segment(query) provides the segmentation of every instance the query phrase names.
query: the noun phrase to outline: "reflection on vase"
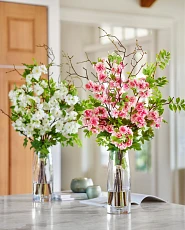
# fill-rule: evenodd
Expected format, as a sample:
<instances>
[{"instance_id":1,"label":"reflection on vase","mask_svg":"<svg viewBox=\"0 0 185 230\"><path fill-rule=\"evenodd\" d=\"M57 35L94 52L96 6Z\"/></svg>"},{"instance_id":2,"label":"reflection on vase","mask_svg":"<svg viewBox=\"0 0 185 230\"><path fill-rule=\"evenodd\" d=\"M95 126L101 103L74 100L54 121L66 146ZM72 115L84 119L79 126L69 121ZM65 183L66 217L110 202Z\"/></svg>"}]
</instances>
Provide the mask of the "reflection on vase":
<instances>
[{"instance_id":1,"label":"reflection on vase","mask_svg":"<svg viewBox=\"0 0 185 230\"><path fill-rule=\"evenodd\" d=\"M33 167L33 201L41 202L50 201L51 201L53 189L53 177L52 158L51 151L49 151L49 153L46 157L42 158L41 157L40 153L36 153L34 154Z\"/></svg>"},{"instance_id":2,"label":"reflection on vase","mask_svg":"<svg viewBox=\"0 0 185 230\"><path fill-rule=\"evenodd\" d=\"M125 153L120 151L121 152L111 152L109 156L108 174L107 187L108 195L108 199L107 212L110 213L115 214L130 213L131 209L131 201L130 180L130 170L129 163L128 152Z\"/></svg>"}]
</instances>

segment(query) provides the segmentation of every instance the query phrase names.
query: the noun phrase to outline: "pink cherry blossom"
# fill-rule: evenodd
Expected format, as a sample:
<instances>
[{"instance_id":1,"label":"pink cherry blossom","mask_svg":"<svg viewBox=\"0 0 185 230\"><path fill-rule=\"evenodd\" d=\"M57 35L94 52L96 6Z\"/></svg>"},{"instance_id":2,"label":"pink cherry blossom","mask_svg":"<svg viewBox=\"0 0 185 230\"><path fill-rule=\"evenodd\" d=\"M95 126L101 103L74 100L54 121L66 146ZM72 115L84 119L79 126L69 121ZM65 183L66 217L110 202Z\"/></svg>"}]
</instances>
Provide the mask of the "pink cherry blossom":
<instances>
[{"instance_id":1,"label":"pink cherry blossom","mask_svg":"<svg viewBox=\"0 0 185 230\"><path fill-rule=\"evenodd\" d=\"M116 146L121 150L123 150L127 148L127 145L124 143L120 143Z\"/></svg>"},{"instance_id":2,"label":"pink cherry blossom","mask_svg":"<svg viewBox=\"0 0 185 230\"><path fill-rule=\"evenodd\" d=\"M142 111L142 109L138 111L138 115L144 118L148 113L148 110L147 109L143 109Z\"/></svg>"},{"instance_id":3,"label":"pink cherry blossom","mask_svg":"<svg viewBox=\"0 0 185 230\"><path fill-rule=\"evenodd\" d=\"M146 124L146 122L140 122L142 123L138 123L137 126L140 128L144 127Z\"/></svg>"},{"instance_id":4,"label":"pink cherry blossom","mask_svg":"<svg viewBox=\"0 0 185 230\"><path fill-rule=\"evenodd\" d=\"M149 87L149 83L144 80L146 79L141 79L138 81L137 88L138 86L138 90L143 91L148 89Z\"/></svg>"},{"instance_id":5,"label":"pink cherry blossom","mask_svg":"<svg viewBox=\"0 0 185 230\"><path fill-rule=\"evenodd\" d=\"M99 123L99 119L96 117L94 116L90 118L90 124L93 126L97 126Z\"/></svg>"},{"instance_id":6,"label":"pink cherry blossom","mask_svg":"<svg viewBox=\"0 0 185 230\"><path fill-rule=\"evenodd\" d=\"M118 132L114 134L117 138L122 138L122 136L123 136L121 132Z\"/></svg>"},{"instance_id":7,"label":"pink cherry blossom","mask_svg":"<svg viewBox=\"0 0 185 230\"><path fill-rule=\"evenodd\" d=\"M102 91L105 91L105 87L103 83L100 87L101 92Z\"/></svg>"},{"instance_id":8,"label":"pink cherry blossom","mask_svg":"<svg viewBox=\"0 0 185 230\"><path fill-rule=\"evenodd\" d=\"M93 116L93 111L91 110L85 110L84 112L84 116L85 116L89 118Z\"/></svg>"},{"instance_id":9,"label":"pink cherry blossom","mask_svg":"<svg viewBox=\"0 0 185 230\"><path fill-rule=\"evenodd\" d=\"M137 99L136 97L132 96L130 98L129 96L129 101L131 106L135 106Z\"/></svg>"},{"instance_id":10,"label":"pink cherry blossom","mask_svg":"<svg viewBox=\"0 0 185 230\"><path fill-rule=\"evenodd\" d=\"M133 142L132 139L128 139L128 141L126 143L126 147L130 147L131 146Z\"/></svg>"},{"instance_id":11,"label":"pink cherry blossom","mask_svg":"<svg viewBox=\"0 0 185 230\"><path fill-rule=\"evenodd\" d=\"M124 63L122 61L118 66L119 69L123 70L125 67Z\"/></svg>"},{"instance_id":12,"label":"pink cherry blossom","mask_svg":"<svg viewBox=\"0 0 185 230\"><path fill-rule=\"evenodd\" d=\"M132 135L133 133L131 129L127 126L120 126L119 130L120 132L121 133L127 135Z\"/></svg>"},{"instance_id":13,"label":"pink cherry blossom","mask_svg":"<svg viewBox=\"0 0 185 230\"><path fill-rule=\"evenodd\" d=\"M124 91L128 91L129 89L129 84L127 83L123 83L122 86L124 90Z\"/></svg>"},{"instance_id":14,"label":"pink cherry blossom","mask_svg":"<svg viewBox=\"0 0 185 230\"><path fill-rule=\"evenodd\" d=\"M151 120L155 120L159 117L159 113L156 111L152 111L154 110L150 111L149 112L147 116L148 119Z\"/></svg>"},{"instance_id":15,"label":"pink cherry blossom","mask_svg":"<svg viewBox=\"0 0 185 230\"><path fill-rule=\"evenodd\" d=\"M119 117L124 118L128 117L127 116L127 111L122 110L122 111L119 112Z\"/></svg>"},{"instance_id":16,"label":"pink cherry blossom","mask_svg":"<svg viewBox=\"0 0 185 230\"><path fill-rule=\"evenodd\" d=\"M117 109L113 109L111 113L111 114L113 118L118 118L119 112Z\"/></svg>"},{"instance_id":17,"label":"pink cherry blossom","mask_svg":"<svg viewBox=\"0 0 185 230\"><path fill-rule=\"evenodd\" d=\"M135 123L137 118L137 114L132 114L131 117L131 122L134 123Z\"/></svg>"},{"instance_id":18,"label":"pink cherry blossom","mask_svg":"<svg viewBox=\"0 0 185 230\"><path fill-rule=\"evenodd\" d=\"M97 73L103 73L106 69L107 68L103 65L105 64L101 62L97 62L99 63L96 63L94 67Z\"/></svg>"},{"instance_id":19,"label":"pink cherry blossom","mask_svg":"<svg viewBox=\"0 0 185 230\"><path fill-rule=\"evenodd\" d=\"M120 83L121 85L121 80L120 76L117 76L115 79L115 80L119 87Z\"/></svg>"},{"instance_id":20,"label":"pink cherry blossom","mask_svg":"<svg viewBox=\"0 0 185 230\"><path fill-rule=\"evenodd\" d=\"M142 98L149 98L147 97L151 96L151 90L147 90L145 91L141 91L139 92L139 96Z\"/></svg>"},{"instance_id":21,"label":"pink cherry blossom","mask_svg":"<svg viewBox=\"0 0 185 230\"><path fill-rule=\"evenodd\" d=\"M119 131L121 132L119 133L126 134L127 134L128 127L126 126L120 126Z\"/></svg>"},{"instance_id":22,"label":"pink cherry blossom","mask_svg":"<svg viewBox=\"0 0 185 230\"><path fill-rule=\"evenodd\" d=\"M88 90L92 90L94 85L94 81L93 83L90 79L89 81L86 85L85 83L85 88Z\"/></svg>"},{"instance_id":23,"label":"pink cherry blossom","mask_svg":"<svg viewBox=\"0 0 185 230\"><path fill-rule=\"evenodd\" d=\"M90 120L91 119L84 117L86 118L83 118L82 122L84 126L88 126L91 127Z\"/></svg>"},{"instance_id":24,"label":"pink cherry blossom","mask_svg":"<svg viewBox=\"0 0 185 230\"><path fill-rule=\"evenodd\" d=\"M98 76L98 78L100 82L104 82L107 77L106 74L101 72Z\"/></svg>"},{"instance_id":25,"label":"pink cherry blossom","mask_svg":"<svg viewBox=\"0 0 185 230\"><path fill-rule=\"evenodd\" d=\"M93 87L93 91L96 92L100 92L101 90L101 86L99 84L95 83Z\"/></svg>"},{"instance_id":26,"label":"pink cherry blossom","mask_svg":"<svg viewBox=\"0 0 185 230\"><path fill-rule=\"evenodd\" d=\"M127 133L127 134L132 136L133 134L133 132L131 128L128 128Z\"/></svg>"},{"instance_id":27,"label":"pink cherry blossom","mask_svg":"<svg viewBox=\"0 0 185 230\"><path fill-rule=\"evenodd\" d=\"M99 133L99 130L97 128L93 127L89 129L91 130L89 131L92 131L92 133L97 134Z\"/></svg>"},{"instance_id":28,"label":"pink cherry blossom","mask_svg":"<svg viewBox=\"0 0 185 230\"><path fill-rule=\"evenodd\" d=\"M130 107L130 105L127 101L124 105L124 111L128 111Z\"/></svg>"},{"instance_id":29,"label":"pink cherry blossom","mask_svg":"<svg viewBox=\"0 0 185 230\"><path fill-rule=\"evenodd\" d=\"M115 83L112 79L111 81L110 79L109 84L110 89L114 88L115 87Z\"/></svg>"},{"instance_id":30,"label":"pink cherry blossom","mask_svg":"<svg viewBox=\"0 0 185 230\"><path fill-rule=\"evenodd\" d=\"M95 98L100 100L102 97L99 93L95 93L94 96Z\"/></svg>"},{"instance_id":31,"label":"pink cherry blossom","mask_svg":"<svg viewBox=\"0 0 185 230\"><path fill-rule=\"evenodd\" d=\"M160 128L160 123L156 123L155 127L158 129Z\"/></svg>"},{"instance_id":32,"label":"pink cherry blossom","mask_svg":"<svg viewBox=\"0 0 185 230\"><path fill-rule=\"evenodd\" d=\"M111 69L112 74L115 74L117 70L118 65L115 63L113 63L113 65Z\"/></svg>"},{"instance_id":33,"label":"pink cherry blossom","mask_svg":"<svg viewBox=\"0 0 185 230\"><path fill-rule=\"evenodd\" d=\"M144 103L142 102L138 102L136 105L136 110L138 110L139 111L144 109Z\"/></svg>"},{"instance_id":34,"label":"pink cherry blossom","mask_svg":"<svg viewBox=\"0 0 185 230\"><path fill-rule=\"evenodd\" d=\"M97 107L99 114L101 117L106 118L108 116L107 111L104 107Z\"/></svg>"},{"instance_id":35,"label":"pink cherry blossom","mask_svg":"<svg viewBox=\"0 0 185 230\"><path fill-rule=\"evenodd\" d=\"M106 127L106 131L110 133L113 133L114 130L112 125L107 125Z\"/></svg>"},{"instance_id":36,"label":"pink cherry blossom","mask_svg":"<svg viewBox=\"0 0 185 230\"><path fill-rule=\"evenodd\" d=\"M102 125L100 125L98 126L100 131L102 131L106 130L106 126Z\"/></svg>"},{"instance_id":37,"label":"pink cherry blossom","mask_svg":"<svg viewBox=\"0 0 185 230\"><path fill-rule=\"evenodd\" d=\"M136 121L136 122L141 123L145 123L145 121L143 117L144 116L137 116Z\"/></svg>"},{"instance_id":38,"label":"pink cherry blossom","mask_svg":"<svg viewBox=\"0 0 185 230\"><path fill-rule=\"evenodd\" d=\"M129 84L130 88L136 88L138 86L137 81L136 79L132 80L129 80Z\"/></svg>"}]
</instances>

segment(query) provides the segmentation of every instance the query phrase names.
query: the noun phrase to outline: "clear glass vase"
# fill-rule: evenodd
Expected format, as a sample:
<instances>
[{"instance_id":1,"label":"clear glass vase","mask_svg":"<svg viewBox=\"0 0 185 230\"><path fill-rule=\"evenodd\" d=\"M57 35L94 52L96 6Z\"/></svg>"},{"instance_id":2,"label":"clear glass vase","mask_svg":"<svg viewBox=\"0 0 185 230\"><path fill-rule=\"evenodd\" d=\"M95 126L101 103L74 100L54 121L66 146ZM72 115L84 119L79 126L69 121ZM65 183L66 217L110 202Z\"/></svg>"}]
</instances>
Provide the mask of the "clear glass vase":
<instances>
[{"instance_id":1,"label":"clear glass vase","mask_svg":"<svg viewBox=\"0 0 185 230\"><path fill-rule=\"evenodd\" d=\"M130 173L129 160L128 156L128 152L123 152L119 151L121 152L111 152L109 155L108 173L107 186L108 196L107 213L114 214L127 214L131 212L131 196Z\"/></svg>"},{"instance_id":2,"label":"clear glass vase","mask_svg":"<svg viewBox=\"0 0 185 230\"><path fill-rule=\"evenodd\" d=\"M48 153L47 157L41 157L40 153L34 153L33 166L33 201L40 202L44 202L51 201L52 197L53 187L53 176L52 157L51 151L49 148L49 155Z\"/></svg>"}]
</instances>

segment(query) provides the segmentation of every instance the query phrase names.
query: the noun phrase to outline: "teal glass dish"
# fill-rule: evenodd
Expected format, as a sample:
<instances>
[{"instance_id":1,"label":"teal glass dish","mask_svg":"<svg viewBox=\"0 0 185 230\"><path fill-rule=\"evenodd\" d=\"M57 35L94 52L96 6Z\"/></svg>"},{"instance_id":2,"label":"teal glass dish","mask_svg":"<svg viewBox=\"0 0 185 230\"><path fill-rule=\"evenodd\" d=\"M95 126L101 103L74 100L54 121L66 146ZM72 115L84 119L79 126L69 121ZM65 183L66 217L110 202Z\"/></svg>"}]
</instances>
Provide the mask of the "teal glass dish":
<instances>
[{"instance_id":1,"label":"teal glass dish","mask_svg":"<svg viewBox=\"0 0 185 230\"><path fill-rule=\"evenodd\" d=\"M101 187L98 185L91 185L93 186L88 186L86 190L86 192L88 199L96 198L100 196L101 194Z\"/></svg>"},{"instance_id":2,"label":"teal glass dish","mask_svg":"<svg viewBox=\"0 0 185 230\"><path fill-rule=\"evenodd\" d=\"M72 180L70 186L71 190L75 193L84 193L86 192L86 188L89 186L92 186L93 184L93 182L91 178L75 178L73 179Z\"/></svg>"}]
</instances>

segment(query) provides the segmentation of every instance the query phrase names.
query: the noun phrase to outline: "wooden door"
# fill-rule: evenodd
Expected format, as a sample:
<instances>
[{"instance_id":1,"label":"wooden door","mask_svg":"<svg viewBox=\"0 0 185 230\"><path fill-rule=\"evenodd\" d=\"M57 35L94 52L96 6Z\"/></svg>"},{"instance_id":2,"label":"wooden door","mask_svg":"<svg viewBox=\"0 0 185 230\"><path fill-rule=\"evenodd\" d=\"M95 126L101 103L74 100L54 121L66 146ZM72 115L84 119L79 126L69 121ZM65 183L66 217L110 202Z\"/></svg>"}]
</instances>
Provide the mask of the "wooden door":
<instances>
[{"instance_id":1,"label":"wooden door","mask_svg":"<svg viewBox=\"0 0 185 230\"><path fill-rule=\"evenodd\" d=\"M19 71L21 71L21 63L32 63L32 59L35 58L38 62L47 63L47 54L43 48L38 48L37 45L47 44L47 8L42 6L37 6L22 4L0 2L0 81L0 108L4 111L9 114L10 112L9 108L10 104L8 97L8 93L15 85L20 85L24 83L24 80L15 72L5 73L12 69L8 69L14 64ZM19 136L19 134L15 132L7 116L1 113L0 114L0 195L31 193L32 191L32 162L33 152L29 149L29 145L26 149L23 146L23 137Z\"/></svg>"}]
</instances>

